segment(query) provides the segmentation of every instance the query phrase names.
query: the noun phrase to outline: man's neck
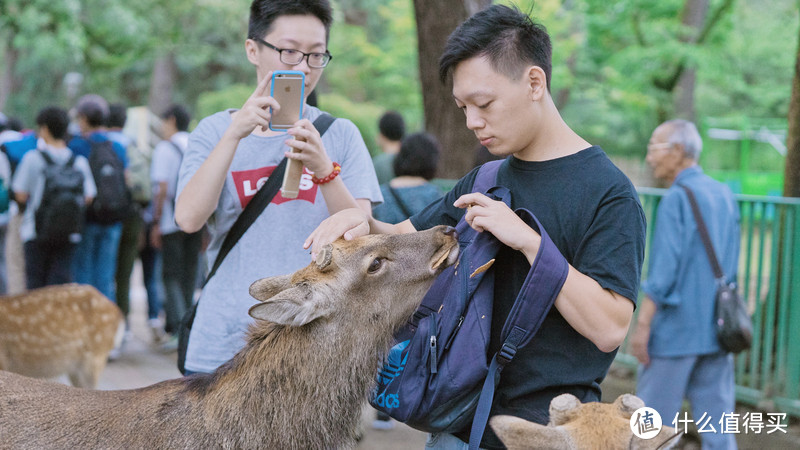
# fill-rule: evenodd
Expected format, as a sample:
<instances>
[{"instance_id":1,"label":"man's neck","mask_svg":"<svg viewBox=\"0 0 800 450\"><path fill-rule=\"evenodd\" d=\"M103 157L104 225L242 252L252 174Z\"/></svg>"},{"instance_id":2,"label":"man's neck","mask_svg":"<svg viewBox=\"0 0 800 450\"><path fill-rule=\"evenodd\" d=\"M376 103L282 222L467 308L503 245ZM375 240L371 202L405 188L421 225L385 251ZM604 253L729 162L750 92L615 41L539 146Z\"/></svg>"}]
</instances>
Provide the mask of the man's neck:
<instances>
[{"instance_id":1,"label":"man's neck","mask_svg":"<svg viewBox=\"0 0 800 450\"><path fill-rule=\"evenodd\" d=\"M399 153L401 146L401 142L399 141L387 141L385 145L382 150L385 154L395 155Z\"/></svg>"},{"instance_id":2,"label":"man's neck","mask_svg":"<svg viewBox=\"0 0 800 450\"><path fill-rule=\"evenodd\" d=\"M591 144L582 138L565 123L554 105L549 105L547 114L542 115L548 119L536 124L539 131L532 142L525 148L513 155L519 159L527 161L546 161L574 154L591 146Z\"/></svg>"}]
</instances>

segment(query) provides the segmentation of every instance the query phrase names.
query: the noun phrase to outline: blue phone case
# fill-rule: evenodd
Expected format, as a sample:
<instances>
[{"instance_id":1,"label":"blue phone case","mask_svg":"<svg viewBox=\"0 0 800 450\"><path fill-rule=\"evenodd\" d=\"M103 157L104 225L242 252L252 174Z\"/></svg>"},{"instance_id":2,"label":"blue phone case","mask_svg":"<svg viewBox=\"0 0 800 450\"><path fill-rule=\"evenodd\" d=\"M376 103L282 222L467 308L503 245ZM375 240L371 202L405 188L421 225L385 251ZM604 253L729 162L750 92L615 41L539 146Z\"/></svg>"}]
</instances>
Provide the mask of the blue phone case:
<instances>
[{"instance_id":1,"label":"blue phone case","mask_svg":"<svg viewBox=\"0 0 800 450\"><path fill-rule=\"evenodd\" d=\"M270 89L270 96L274 97L274 93L275 81L277 76L282 74L293 75L299 75L301 79L301 103L299 108L299 112L297 120L302 119L304 99L305 78L305 74L300 71L294 71L290 70L288 71L274 71L272 75L272 79ZM270 119L269 128L274 131L286 131L288 127L285 128L281 127L277 128L273 128L272 122Z\"/></svg>"}]
</instances>

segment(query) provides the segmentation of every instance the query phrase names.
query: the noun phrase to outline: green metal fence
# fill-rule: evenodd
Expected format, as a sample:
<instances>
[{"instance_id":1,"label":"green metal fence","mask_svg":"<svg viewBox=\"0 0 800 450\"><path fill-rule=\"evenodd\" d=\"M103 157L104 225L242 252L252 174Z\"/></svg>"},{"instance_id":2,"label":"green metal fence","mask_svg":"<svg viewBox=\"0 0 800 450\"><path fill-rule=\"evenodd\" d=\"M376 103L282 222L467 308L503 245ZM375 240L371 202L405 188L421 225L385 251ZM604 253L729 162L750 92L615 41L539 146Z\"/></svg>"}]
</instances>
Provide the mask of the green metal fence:
<instances>
[{"instance_id":1,"label":"green metal fence","mask_svg":"<svg viewBox=\"0 0 800 450\"><path fill-rule=\"evenodd\" d=\"M736 395L738 401L769 410L780 411L800 418L800 199L772 197L737 195L741 216L741 248L738 279L741 293L750 307L754 325L753 348L736 356ZM647 276L647 265L652 239L652 226L658 204L666 190L650 188L638 188L639 194L648 222L644 272L643 279ZM637 365L635 358L627 352L627 338L615 359L618 364L633 368Z\"/></svg>"}]
</instances>

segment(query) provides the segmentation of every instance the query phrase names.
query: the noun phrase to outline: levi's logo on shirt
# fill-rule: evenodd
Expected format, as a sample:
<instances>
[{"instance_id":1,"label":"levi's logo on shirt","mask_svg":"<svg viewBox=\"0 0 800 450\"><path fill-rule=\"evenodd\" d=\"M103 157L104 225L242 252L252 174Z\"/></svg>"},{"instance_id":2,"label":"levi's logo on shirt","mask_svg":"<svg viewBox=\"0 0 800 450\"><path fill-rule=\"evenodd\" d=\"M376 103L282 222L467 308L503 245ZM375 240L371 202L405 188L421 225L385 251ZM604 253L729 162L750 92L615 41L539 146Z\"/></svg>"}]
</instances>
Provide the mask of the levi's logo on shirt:
<instances>
[{"instance_id":1,"label":"levi's logo on shirt","mask_svg":"<svg viewBox=\"0 0 800 450\"><path fill-rule=\"evenodd\" d=\"M232 172L232 175L242 208L244 208L267 180L278 165L249 170ZM313 174L304 167L300 182L298 198L293 199L289 199L282 197L280 189L270 203L278 204L289 201L296 200L305 200L313 204L315 202L318 186L311 181Z\"/></svg>"}]
</instances>

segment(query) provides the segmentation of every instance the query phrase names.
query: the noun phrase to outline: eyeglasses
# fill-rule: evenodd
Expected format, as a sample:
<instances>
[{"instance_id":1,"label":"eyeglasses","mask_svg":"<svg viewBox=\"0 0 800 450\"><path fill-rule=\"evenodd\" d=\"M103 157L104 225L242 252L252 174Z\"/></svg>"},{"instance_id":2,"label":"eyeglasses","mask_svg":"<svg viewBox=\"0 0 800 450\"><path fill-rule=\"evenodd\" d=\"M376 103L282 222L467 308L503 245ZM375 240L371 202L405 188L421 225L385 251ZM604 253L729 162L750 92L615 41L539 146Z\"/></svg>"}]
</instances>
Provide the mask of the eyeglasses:
<instances>
[{"instance_id":1,"label":"eyeglasses","mask_svg":"<svg viewBox=\"0 0 800 450\"><path fill-rule=\"evenodd\" d=\"M329 63L332 58L332 56L327 50L323 53L316 52L308 53L293 49L285 49L279 48L271 44L260 38L255 37L254 40L270 48L279 52L280 61L285 64L292 66L299 65L305 58L309 67L314 68L323 68Z\"/></svg>"},{"instance_id":2,"label":"eyeglasses","mask_svg":"<svg viewBox=\"0 0 800 450\"><path fill-rule=\"evenodd\" d=\"M667 142L665 143L660 143L648 144L647 147L647 153L651 153L658 149L667 149L672 147L676 144Z\"/></svg>"}]
</instances>

